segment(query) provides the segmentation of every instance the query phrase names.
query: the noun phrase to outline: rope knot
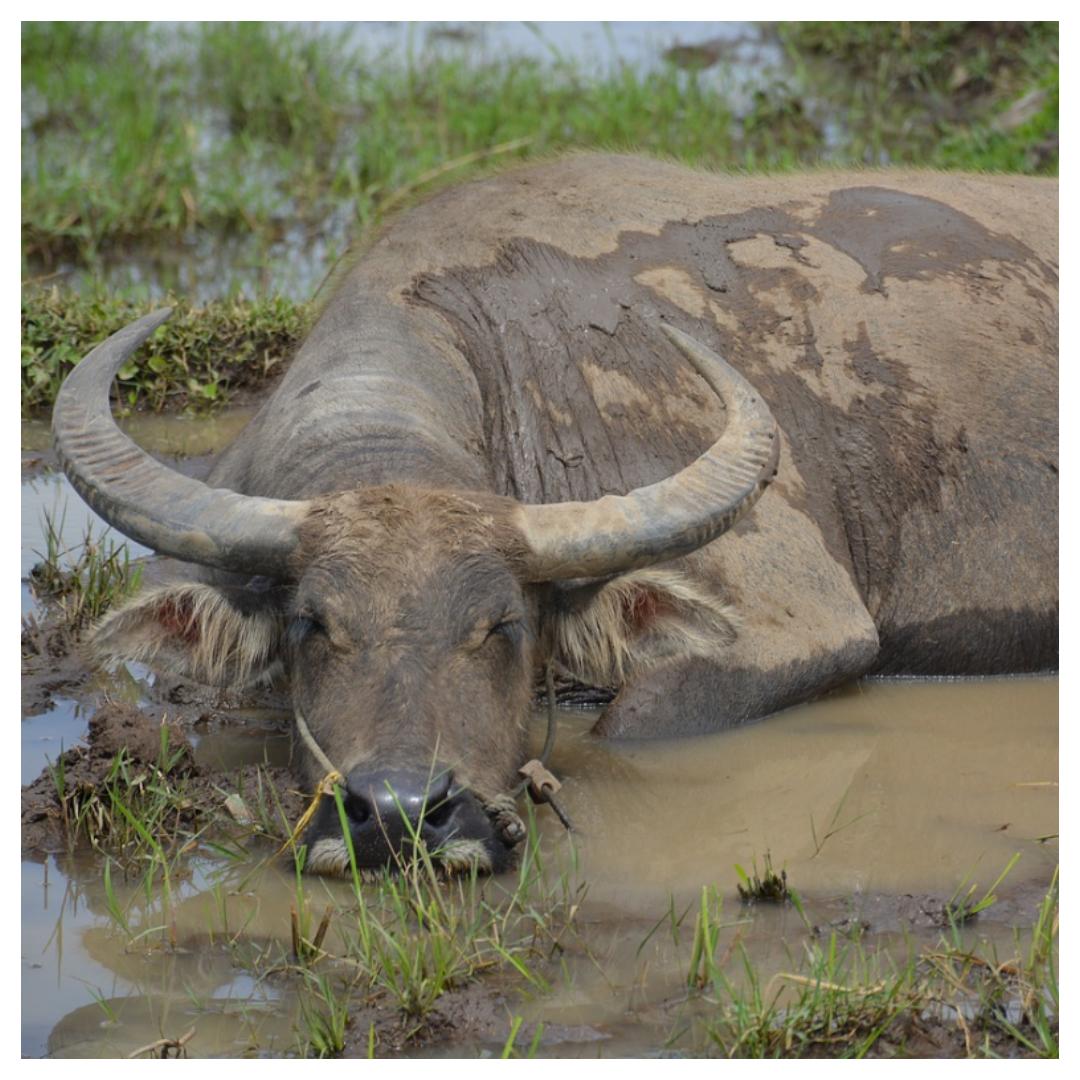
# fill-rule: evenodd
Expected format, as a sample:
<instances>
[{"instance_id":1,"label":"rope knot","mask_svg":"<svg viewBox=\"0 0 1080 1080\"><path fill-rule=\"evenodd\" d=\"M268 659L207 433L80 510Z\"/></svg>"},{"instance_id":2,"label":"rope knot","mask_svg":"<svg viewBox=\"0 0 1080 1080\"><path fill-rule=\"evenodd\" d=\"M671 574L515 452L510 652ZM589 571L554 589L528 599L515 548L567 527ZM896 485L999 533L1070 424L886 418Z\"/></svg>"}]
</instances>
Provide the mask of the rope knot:
<instances>
[{"instance_id":1,"label":"rope knot","mask_svg":"<svg viewBox=\"0 0 1080 1080\"><path fill-rule=\"evenodd\" d=\"M291 834L278 851L278 855L282 854L288 848L295 847L297 841L314 815L323 796L333 797L335 786L345 784L345 777L336 769L332 768L317 785L310 803L298 821Z\"/></svg>"}]
</instances>

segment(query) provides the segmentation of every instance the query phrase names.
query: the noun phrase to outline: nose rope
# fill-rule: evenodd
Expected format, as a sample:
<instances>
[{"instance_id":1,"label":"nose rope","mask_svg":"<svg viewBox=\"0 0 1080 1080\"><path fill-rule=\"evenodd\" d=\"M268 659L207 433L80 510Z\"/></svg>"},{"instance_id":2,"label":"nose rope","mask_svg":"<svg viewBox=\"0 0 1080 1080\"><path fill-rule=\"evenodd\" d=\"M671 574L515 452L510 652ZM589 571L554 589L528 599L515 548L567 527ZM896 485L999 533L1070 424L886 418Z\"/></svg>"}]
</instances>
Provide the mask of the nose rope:
<instances>
[{"instance_id":1,"label":"nose rope","mask_svg":"<svg viewBox=\"0 0 1080 1080\"><path fill-rule=\"evenodd\" d=\"M549 804L568 833L574 831L573 823L554 797L562 785L547 768L554 746L557 732L556 698L554 684L554 663L549 659L545 672L545 680L547 711L547 728L545 742L539 758L530 760L518 772L526 778L512 790L515 798L526 790L536 804Z\"/></svg>"},{"instance_id":2,"label":"nose rope","mask_svg":"<svg viewBox=\"0 0 1080 1080\"><path fill-rule=\"evenodd\" d=\"M310 803L300 818L289 836L276 853L278 857L288 848L293 847L314 815L324 795L333 797L335 784L345 785L345 777L333 764L320 747L312 734L300 709L294 705L294 714L297 729L306 746L320 766L325 770L325 774L318 784Z\"/></svg>"},{"instance_id":3,"label":"nose rope","mask_svg":"<svg viewBox=\"0 0 1080 1080\"><path fill-rule=\"evenodd\" d=\"M488 800L478 799L505 844L511 848L521 842L528 832L516 809L516 799L527 790L533 802L550 805L567 831L573 831L573 824L554 797L562 785L546 767L555 743L557 724L553 667L550 661L546 667L545 677L547 708L547 728L544 745L539 758L533 758L518 770L524 779L507 793ZM317 743L300 709L294 705L295 726L305 745L316 761L325 771L308 806L287 839L278 850L277 855L294 846L315 813L323 796L333 796L335 785L345 785L345 778Z\"/></svg>"}]
</instances>

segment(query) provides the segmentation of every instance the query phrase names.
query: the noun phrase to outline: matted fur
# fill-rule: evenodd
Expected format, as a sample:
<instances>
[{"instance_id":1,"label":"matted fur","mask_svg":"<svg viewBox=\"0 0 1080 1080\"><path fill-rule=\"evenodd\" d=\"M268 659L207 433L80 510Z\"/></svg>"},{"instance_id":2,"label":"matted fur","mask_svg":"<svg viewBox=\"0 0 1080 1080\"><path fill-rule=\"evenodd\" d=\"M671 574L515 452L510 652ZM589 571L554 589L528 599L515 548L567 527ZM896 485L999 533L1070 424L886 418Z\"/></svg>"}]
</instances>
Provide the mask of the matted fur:
<instances>
[{"instance_id":1,"label":"matted fur","mask_svg":"<svg viewBox=\"0 0 1080 1080\"><path fill-rule=\"evenodd\" d=\"M271 679L281 670L280 654L282 631L282 618L271 610L243 613L233 606L219 588L203 583L184 583L147 590L119 609L107 614L93 631L89 647L95 661L101 664L123 659L140 663L167 674L193 679L206 685L240 687Z\"/></svg>"},{"instance_id":2,"label":"matted fur","mask_svg":"<svg viewBox=\"0 0 1080 1080\"><path fill-rule=\"evenodd\" d=\"M581 609L558 612L554 621L555 656L576 678L591 685L615 687L623 684L631 673L638 673L673 659L712 657L736 640L738 622L732 608L685 575L675 571L649 569L623 575L606 584ZM637 625L629 614L643 601L655 610L643 625Z\"/></svg>"}]
</instances>

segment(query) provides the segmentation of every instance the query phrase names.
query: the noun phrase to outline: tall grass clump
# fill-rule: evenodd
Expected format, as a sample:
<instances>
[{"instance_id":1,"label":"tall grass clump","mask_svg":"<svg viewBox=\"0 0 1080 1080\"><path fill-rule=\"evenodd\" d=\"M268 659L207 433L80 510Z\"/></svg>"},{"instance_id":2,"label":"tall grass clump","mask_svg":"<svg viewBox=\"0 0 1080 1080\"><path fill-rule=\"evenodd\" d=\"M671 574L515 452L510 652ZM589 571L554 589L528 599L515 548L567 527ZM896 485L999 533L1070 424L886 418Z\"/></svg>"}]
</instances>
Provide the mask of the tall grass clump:
<instances>
[{"instance_id":1,"label":"tall grass clump","mask_svg":"<svg viewBox=\"0 0 1080 1080\"><path fill-rule=\"evenodd\" d=\"M421 840L413 844L392 873L378 876L375 890L365 887L350 846L350 863L355 903L354 918L346 931L347 955L353 959L369 989L382 993L407 1017L425 1016L442 994L492 968L505 967L516 972L524 984L542 993L551 988L538 962L560 949L560 938L569 931L585 888L575 882L576 864L555 876L546 868L532 815L518 868L509 882L479 875L475 868L447 879ZM340 815L344 813L338 793Z\"/></svg>"},{"instance_id":2,"label":"tall grass clump","mask_svg":"<svg viewBox=\"0 0 1080 1080\"><path fill-rule=\"evenodd\" d=\"M545 863L532 814L518 869L493 878L473 869L448 875L412 825L414 843L398 856L395 867L377 872L359 870L349 839L348 899L322 879L304 877L305 848L294 848L293 935L286 967L296 971L302 981L297 1043L303 1052L323 1057L339 1054L357 1003L386 1010L410 1031L423 1024L443 996L485 975L501 971L503 981L532 994L549 992L553 958L568 944L585 887L577 882L576 856L571 845L567 866L557 871ZM318 919L315 892L335 897ZM375 1055L375 1028L367 1032L369 1057ZM344 813L339 789L337 794L339 813Z\"/></svg>"},{"instance_id":3,"label":"tall grass clump","mask_svg":"<svg viewBox=\"0 0 1080 1080\"><path fill-rule=\"evenodd\" d=\"M137 590L141 580L142 566L131 559L127 542L116 541L106 528L95 537L93 523L87 525L81 542L70 548L63 540L63 513L58 522L55 515L45 512L44 517L45 552L38 552L41 560L31 569L30 580L35 594L54 603L59 611L61 625L74 636L103 615L110 607Z\"/></svg>"}]
</instances>

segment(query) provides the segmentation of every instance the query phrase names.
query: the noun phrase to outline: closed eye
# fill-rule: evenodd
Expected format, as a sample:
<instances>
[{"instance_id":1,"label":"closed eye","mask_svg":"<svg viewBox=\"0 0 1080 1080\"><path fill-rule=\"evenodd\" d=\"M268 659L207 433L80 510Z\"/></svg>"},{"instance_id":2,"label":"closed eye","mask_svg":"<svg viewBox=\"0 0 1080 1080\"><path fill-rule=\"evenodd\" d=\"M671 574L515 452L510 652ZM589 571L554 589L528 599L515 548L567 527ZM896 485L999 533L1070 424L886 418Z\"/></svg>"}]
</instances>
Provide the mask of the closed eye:
<instances>
[{"instance_id":1,"label":"closed eye","mask_svg":"<svg viewBox=\"0 0 1080 1080\"><path fill-rule=\"evenodd\" d=\"M297 615L290 621L287 631L287 637L290 645L297 646L317 635L326 635L327 631L324 623L314 614L304 612Z\"/></svg>"},{"instance_id":2,"label":"closed eye","mask_svg":"<svg viewBox=\"0 0 1080 1080\"><path fill-rule=\"evenodd\" d=\"M484 641L489 641L493 638L500 637L512 642L518 641L522 634L522 620L517 616L511 616L500 620L490 626Z\"/></svg>"}]
</instances>

